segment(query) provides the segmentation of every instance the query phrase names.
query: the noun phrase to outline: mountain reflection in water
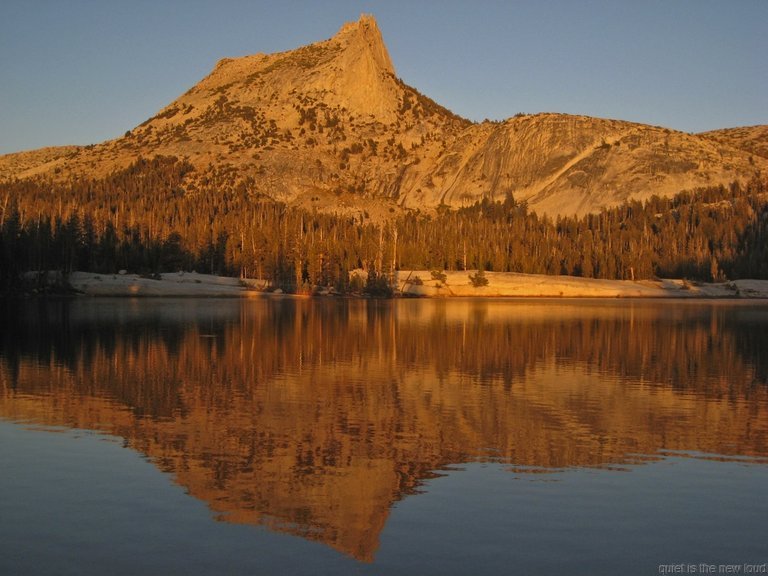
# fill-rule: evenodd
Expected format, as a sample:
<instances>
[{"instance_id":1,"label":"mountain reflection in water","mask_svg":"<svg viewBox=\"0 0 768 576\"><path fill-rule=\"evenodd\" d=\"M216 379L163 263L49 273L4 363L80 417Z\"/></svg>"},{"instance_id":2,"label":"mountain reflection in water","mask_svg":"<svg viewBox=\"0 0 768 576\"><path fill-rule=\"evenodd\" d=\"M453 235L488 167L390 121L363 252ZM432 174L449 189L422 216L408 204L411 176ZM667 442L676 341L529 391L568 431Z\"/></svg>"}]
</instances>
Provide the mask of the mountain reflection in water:
<instances>
[{"instance_id":1,"label":"mountain reflection in water","mask_svg":"<svg viewBox=\"0 0 768 576\"><path fill-rule=\"evenodd\" d=\"M0 339L0 417L9 420L96 430L122 437L226 521L262 525L326 543L361 560L372 560L392 504L450 464L489 460L532 471L577 467L618 466L660 458L669 450L735 458L768 458L768 309L765 305L642 301L328 301L277 299L273 300L85 300L17 305L4 310Z\"/></svg>"}]
</instances>

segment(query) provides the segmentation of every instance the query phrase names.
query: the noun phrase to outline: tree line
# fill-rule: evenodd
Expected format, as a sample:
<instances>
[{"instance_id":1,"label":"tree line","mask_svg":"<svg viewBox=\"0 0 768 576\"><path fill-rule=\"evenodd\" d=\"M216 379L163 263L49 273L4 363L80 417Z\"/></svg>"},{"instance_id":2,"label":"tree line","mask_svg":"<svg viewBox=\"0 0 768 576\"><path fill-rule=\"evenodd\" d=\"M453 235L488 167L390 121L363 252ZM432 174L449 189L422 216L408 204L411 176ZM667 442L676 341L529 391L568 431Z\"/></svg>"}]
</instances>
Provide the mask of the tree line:
<instances>
[{"instance_id":1,"label":"tree line","mask_svg":"<svg viewBox=\"0 0 768 576\"><path fill-rule=\"evenodd\" d=\"M501 203L485 200L461 209L439 208L435 215L411 210L378 223L366 217L323 213L299 208L263 197L245 183L235 188L218 185L214 172L203 187L185 191L184 177L194 169L186 160L160 156L150 159L140 158L128 167L101 178L71 177L64 182L39 177L0 184L0 293L24 291L27 271L51 270L114 273L122 269L144 274L184 270L264 279L284 290L296 292L331 286L344 293L357 289L386 295L391 289L388 279L397 269L468 270L574 275L593 278L624 279L675 277L714 281L742 278L768 278L768 196L763 179L683 192L671 198L654 197L645 202L633 201L594 214L553 218L536 214L510 194ZM350 271L360 268L368 272L367 285L350 285Z\"/></svg>"}]
</instances>

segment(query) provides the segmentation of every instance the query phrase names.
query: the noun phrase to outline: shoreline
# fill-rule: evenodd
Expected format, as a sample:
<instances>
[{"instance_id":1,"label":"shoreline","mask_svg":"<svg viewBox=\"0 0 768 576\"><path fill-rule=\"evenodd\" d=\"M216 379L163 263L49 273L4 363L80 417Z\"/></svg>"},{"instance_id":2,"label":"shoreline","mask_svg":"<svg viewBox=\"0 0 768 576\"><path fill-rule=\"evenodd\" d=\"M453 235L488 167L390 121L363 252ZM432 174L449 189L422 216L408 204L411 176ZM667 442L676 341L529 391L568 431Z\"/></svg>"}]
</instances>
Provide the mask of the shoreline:
<instances>
[{"instance_id":1,"label":"shoreline","mask_svg":"<svg viewBox=\"0 0 768 576\"><path fill-rule=\"evenodd\" d=\"M484 276L488 281L487 286L473 286L469 276L477 271L442 272L446 276L444 281L434 279L429 271L399 272L398 281L404 295L413 296L441 297L578 298L650 298L753 299L768 298L768 280L743 280L714 283L695 282L682 279L633 280L609 280L564 276L495 272L485 272ZM413 284L414 277L418 277L423 284Z\"/></svg>"},{"instance_id":2,"label":"shoreline","mask_svg":"<svg viewBox=\"0 0 768 576\"><path fill-rule=\"evenodd\" d=\"M674 279L648 280L606 280L575 277L495 272L483 273L488 282L486 286L474 286L468 277L476 271L447 271L436 280L431 271L415 270L395 272L396 296L419 298L639 298L768 299L768 280L739 280L720 283L705 283ZM266 297L277 296L310 297L306 295L284 294L280 291L267 291L267 281L217 276L192 272L166 273L151 277L134 274L103 274L83 272L74 272L69 275L68 283L79 295L99 297L109 296L126 297ZM314 292L318 296L342 296L325 290ZM354 271L353 275L363 276L361 271Z\"/></svg>"}]
</instances>

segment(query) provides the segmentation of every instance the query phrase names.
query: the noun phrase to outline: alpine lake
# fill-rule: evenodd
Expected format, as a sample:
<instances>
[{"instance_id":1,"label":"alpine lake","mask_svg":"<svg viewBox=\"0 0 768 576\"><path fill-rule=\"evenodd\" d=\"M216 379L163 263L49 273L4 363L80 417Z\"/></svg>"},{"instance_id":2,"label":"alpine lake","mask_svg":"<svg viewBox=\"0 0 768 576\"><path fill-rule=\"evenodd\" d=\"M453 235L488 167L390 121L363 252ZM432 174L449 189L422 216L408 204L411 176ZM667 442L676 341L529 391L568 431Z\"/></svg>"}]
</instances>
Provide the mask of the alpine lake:
<instances>
[{"instance_id":1,"label":"alpine lake","mask_svg":"<svg viewBox=\"0 0 768 576\"><path fill-rule=\"evenodd\" d=\"M267 297L252 299L93 298L0 302L0 575L397 574L548 574L621 575L765 573L768 560L768 301L592 299L428 299L368 300Z\"/></svg>"}]
</instances>

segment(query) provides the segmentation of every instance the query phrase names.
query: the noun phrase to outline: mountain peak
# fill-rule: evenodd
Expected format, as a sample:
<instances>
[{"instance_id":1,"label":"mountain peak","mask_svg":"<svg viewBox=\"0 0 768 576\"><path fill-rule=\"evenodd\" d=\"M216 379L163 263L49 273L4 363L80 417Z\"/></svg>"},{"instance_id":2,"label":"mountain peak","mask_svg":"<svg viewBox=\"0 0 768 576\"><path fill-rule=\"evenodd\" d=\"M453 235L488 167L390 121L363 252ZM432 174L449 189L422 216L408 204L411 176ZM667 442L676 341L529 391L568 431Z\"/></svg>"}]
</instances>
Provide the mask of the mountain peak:
<instances>
[{"instance_id":1,"label":"mountain peak","mask_svg":"<svg viewBox=\"0 0 768 576\"><path fill-rule=\"evenodd\" d=\"M344 24L330 40L309 46L328 51L332 56L321 65L313 68L312 73L302 80L302 90L324 92L328 103L337 105L357 114L372 117L381 122L388 123L395 122L400 102L395 70L374 16L363 14L358 21Z\"/></svg>"},{"instance_id":2,"label":"mountain peak","mask_svg":"<svg viewBox=\"0 0 768 576\"><path fill-rule=\"evenodd\" d=\"M359 21L345 23L334 38L349 46L355 46L361 48L367 48L371 56L381 70L395 76L395 70L388 53L376 20L371 14L361 14Z\"/></svg>"},{"instance_id":3,"label":"mountain peak","mask_svg":"<svg viewBox=\"0 0 768 576\"><path fill-rule=\"evenodd\" d=\"M653 195L668 196L685 189L747 180L758 172L768 172L767 132L764 126L696 135L632 123L558 114L519 115L504 122L474 124L457 116L398 79L375 18L363 13L357 21L345 23L332 37L288 51L223 59L206 78L152 117L116 140L94 147L42 151L0 158L0 178L73 173L105 174L131 164L138 154L184 157L198 169L185 180L190 195L216 182L217 188L247 186L250 193L319 208L363 206L366 213L377 207L384 213L392 202L407 208L428 208L444 204L461 207L482 198L502 200L508 193L539 212L567 214L597 211L630 198L641 200Z\"/></svg>"}]
</instances>

